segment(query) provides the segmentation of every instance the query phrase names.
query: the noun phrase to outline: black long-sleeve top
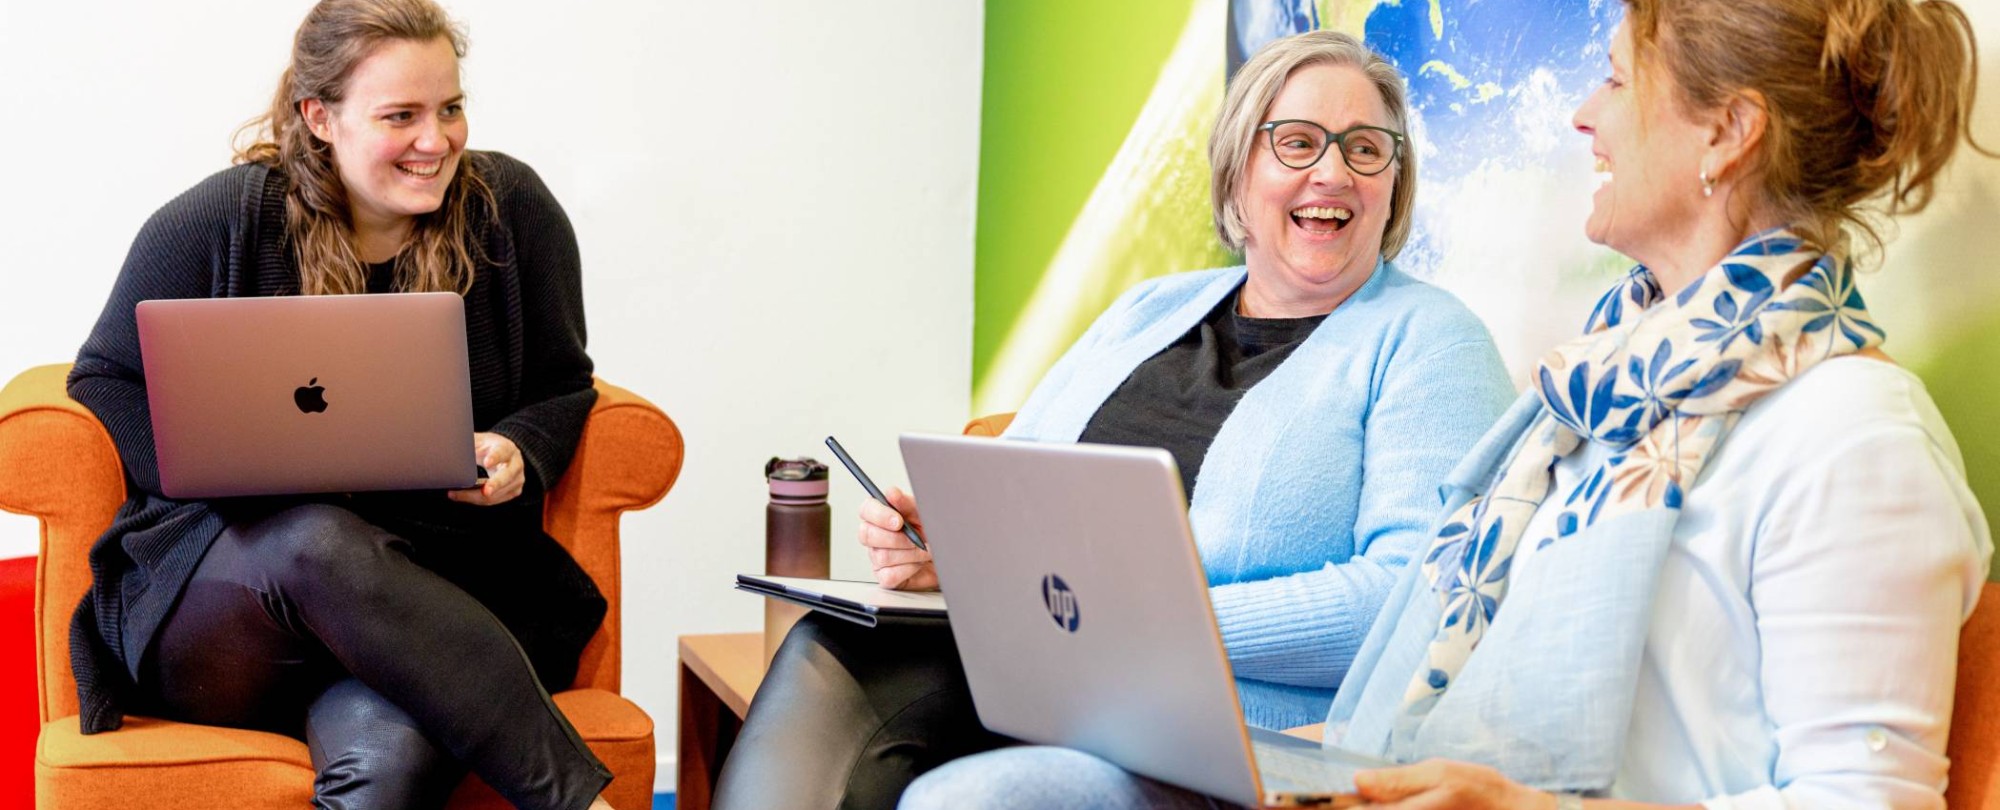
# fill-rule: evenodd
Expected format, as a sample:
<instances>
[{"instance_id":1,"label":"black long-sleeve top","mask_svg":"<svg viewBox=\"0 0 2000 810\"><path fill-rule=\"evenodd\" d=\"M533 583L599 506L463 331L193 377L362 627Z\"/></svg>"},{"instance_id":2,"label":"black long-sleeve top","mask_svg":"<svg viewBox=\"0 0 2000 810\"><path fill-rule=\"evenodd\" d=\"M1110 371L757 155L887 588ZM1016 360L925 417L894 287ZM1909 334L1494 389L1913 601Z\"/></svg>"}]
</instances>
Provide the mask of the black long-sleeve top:
<instances>
[{"instance_id":1,"label":"black long-sleeve top","mask_svg":"<svg viewBox=\"0 0 2000 810\"><path fill-rule=\"evenodd\" d=\"M589 578L541 527L542 491L564 473L596 397L586 345L578 247L567 215L531 168L501 153L468 152L493 190L498 212L474 219L481 260L464 300L475 429L502 434L519 445L530 481L522 497L492 508L455 503L439 492L362 494L339 501L412 542L415 558L480 599L512 630L551 689L567 685L607 606ZM134 310L142 300L299 295L298 266L285 227L286 174L276 168L246 163L213 175L159 209L139 231L97 324L80 351L68 382L69 393L104 422L123 461L129 497L89 554L94 583L73 614L70 645L84 734L119 728L145 652L209 545L231 521L303 501L299 498L175 500L161 494Z\"/></svg>"},{"instance_id":2,"label":"black long-sleeve top","mask_svg":"<svg viewBox=\"0 0 2000 810\"><path fill-rule=\"evenodd\" d=\"M1173 456L1183 483L1183 495L1190 498L1208 448L1242 397L1279 367L1325 320L1325 315L1290 318L1254 318L1237 313L1241 288L1229 295L1187 333L1138 366L1102 404L1080 434L1078 441L1165 448Z\"/></svg>"}]
</instances>

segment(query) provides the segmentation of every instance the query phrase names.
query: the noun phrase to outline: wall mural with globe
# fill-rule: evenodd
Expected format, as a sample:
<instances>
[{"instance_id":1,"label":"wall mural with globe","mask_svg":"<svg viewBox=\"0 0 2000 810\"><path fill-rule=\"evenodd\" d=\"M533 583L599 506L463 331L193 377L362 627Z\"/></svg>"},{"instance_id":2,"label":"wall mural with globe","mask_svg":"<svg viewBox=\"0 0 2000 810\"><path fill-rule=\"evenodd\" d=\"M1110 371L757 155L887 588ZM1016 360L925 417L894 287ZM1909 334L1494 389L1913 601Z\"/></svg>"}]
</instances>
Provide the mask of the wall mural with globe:
<instances>
[{"instance_id":1,"label":"wall mural with globe","mask_svg":"<svg viewBox=\"0 0 2000 810\"><path fill-rule=\"evenodd\" d=\"M1631 262L1581 236L1594 181L1587 142L1570 124L1570 116L1605 73L1606 43L1624 11L1619 0L1012 0L987 4L976 256L973 405L980 415L1017 409L1041 374L1120 292L1145 277L1237 263L1217 242L1210 226L1205 142L1229 72L1266 41L1315 28L1352 32L1383 53L1409 78L1420 178L1414 239L1398 262L1405 271L1455 292L1487 322L1518 381L1542 352L1578 329L1595 298ZM1862 277L1871 308L1890 334L1887 351L1923 377L1958 437L1971 481L1993 523L2000 524L2000 226L2000 161L1962 151L1929 211L1899 221L1881 270ZM1981 39L1982 97L1973 128L1985 144L2000 141L2000 3L1963 2Z\"/></svg>"}]
</instances>

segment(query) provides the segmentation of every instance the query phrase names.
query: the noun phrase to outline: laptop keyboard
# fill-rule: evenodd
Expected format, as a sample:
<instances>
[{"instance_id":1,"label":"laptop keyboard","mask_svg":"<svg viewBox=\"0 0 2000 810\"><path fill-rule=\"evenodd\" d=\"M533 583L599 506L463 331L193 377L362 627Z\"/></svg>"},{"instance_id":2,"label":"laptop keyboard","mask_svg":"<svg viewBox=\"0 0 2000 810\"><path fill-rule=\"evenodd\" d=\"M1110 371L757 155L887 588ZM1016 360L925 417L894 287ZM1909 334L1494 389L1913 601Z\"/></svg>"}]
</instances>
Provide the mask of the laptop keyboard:
<instances>
[{"instance_id":1,"label":"laptop keyboard","mask_svg":"<svg viewBox=\"0 0 2000 810\"><path fill-rule=\"evenodd\" d=\"M1264 790L1269 793L1345 794L1354 792L1353 777L1357 771L1382 765L1366 758L1335 749L1325 749L1304 741L1297 745L1255 738L1262 735L1253 735L1252 746Z\"/></svg>"}]
</instances>

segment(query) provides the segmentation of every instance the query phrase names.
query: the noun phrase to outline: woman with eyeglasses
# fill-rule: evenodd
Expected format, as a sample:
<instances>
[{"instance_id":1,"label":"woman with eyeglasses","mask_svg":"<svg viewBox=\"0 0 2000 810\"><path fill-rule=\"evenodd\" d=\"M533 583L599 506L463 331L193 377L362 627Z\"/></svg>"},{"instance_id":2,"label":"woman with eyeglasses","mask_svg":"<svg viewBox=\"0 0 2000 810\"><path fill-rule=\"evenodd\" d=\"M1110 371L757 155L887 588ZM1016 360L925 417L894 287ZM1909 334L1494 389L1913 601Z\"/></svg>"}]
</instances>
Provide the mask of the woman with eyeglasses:
<instances>
[{"instance_id":1,"label":"woman with eyeglasses","mask_svg":"<svg viewBox=\"0 0 2000 810\"><path fill-rule=\"evenodd\" d=\"M1544 357L1532 386L1460 468L1431 536L1369 633L1327 716L1327 743L1408 764L1358 773L1358 797L1370 807L1546 810L1550 808L1943 808L1959 629L1978 599L1994 546L1952 437L1918 379L1891 361L1856 284L1856 258L1880 246L1871 217L1922 210L1968 129L1975 84L1973 29L1961 9L1945 0L1632 0L1609 46L1609 76L1574 115L1603 174L1584 233L1642 262L1605 295L1580 335ZM1211 799L1132 775L1082 752L1046 747L995 752L933 772L906 794L907 810L1207 808Z\"/></svg>"},{"instance_id":2,"label":"woman with eyeglasses","mask_svg":"<svg viewBox=\"0 0 2000 810\"><path fill-rule=\"evenodd\" d=\"M1436 483L1513 395L1483 325L1456 298L1404 275L1389 263L1409 238L1417 177L1402 76L1350 36L1322 31L1275 41L1242 67L1229 89L1210 141L1214 220L1222 241L1243 253L1245 265L1144 281L1115 302L1044 377L1005 433L1009 439L1160 446L1171 452L1182 474L1214 605L1250 724L1279 729L1319 721L1394 580L1420 549L1437 502ZM867 629L809 616L797 625L777 654L718 783L717 808L871 808L892 806L910 779L948 760L1009 742L981 729L948 630ZM880 585L914 590L937 587L930 556L904 538L900 514L921 522L911 496L891 488L888 504L864 503L860 531Z\"/></svg>"}]
</instances>

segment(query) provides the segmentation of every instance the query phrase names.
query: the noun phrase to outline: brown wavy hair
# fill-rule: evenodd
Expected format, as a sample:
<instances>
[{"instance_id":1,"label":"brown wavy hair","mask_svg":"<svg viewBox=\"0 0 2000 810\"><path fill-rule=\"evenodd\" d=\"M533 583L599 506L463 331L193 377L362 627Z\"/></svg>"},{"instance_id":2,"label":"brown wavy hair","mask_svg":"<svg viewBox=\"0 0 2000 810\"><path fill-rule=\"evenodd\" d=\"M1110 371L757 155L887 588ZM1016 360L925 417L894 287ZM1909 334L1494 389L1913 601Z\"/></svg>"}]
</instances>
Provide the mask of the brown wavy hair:
<instances>
[{"instance_id":1,"label":"brown wavy hair","mask_svg":"<svg viewBox=\"0 0 2000 810\"><path fill-rule=\"evenodd\" d=\"M1994 155L1971 139L1971 111L1976 94L1977 54L1973 28L1961 8L1948 0L1761 0L1741 3L1710 0L1627 0L1627 21L1641 66L1665 66L1675 86L1676 102L1686 111L1717 108L1738 94L1757 94L1767 120L1762 149L1750 165L1772 217L1828 250L1846 251L1856 233L1878 250L1883 241L1872 222L1875 201L1885 216L1922 211L1932 199L1937 178L1963 140L1984 154Z\"/></svg>"},{"instance_id":2,"label":"brown wavy hair","mask_svg":"<svg viewBox=\"0 0 2000 810\"><path fill-rule=\"evenodd\" d=\"M332 146L313 135L303 121L300 103L311 98L333 107L342 101L353 69L385 42L447 40L461 59L467 52L466 35L433 0L322 0L312 8L296 33L290 62L280 79L269 111L244 125L237 135L236 163L259 163L282 171L287 178L286 227L299 268L301 292L309 295L362 293L366 291L366 268L357 251L347 192L334 165ZM395 258L395 288L404 291L450 291L462 294L471 288L477 261L485 259L474 229L480 213L490 213L496 205L490 188L468 153L462 157L438 210L416 217L411 237Z\"/></svg>"}]
</instances>

